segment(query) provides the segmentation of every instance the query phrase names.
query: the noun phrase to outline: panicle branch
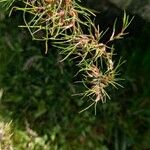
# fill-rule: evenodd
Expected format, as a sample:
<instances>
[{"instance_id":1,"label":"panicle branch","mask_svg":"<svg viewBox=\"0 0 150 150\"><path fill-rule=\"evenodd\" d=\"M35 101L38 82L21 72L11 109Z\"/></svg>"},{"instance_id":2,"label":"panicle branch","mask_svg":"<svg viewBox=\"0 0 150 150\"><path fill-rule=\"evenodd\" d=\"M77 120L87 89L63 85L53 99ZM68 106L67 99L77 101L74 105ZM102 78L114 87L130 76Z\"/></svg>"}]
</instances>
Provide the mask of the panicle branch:
<instances>
[{"instance_id":1,"label":"panicle branch","mask_svg":"<svg viewBox=\"0 0 150 150\"><path fill-rule=\"evenodd\" d=\"M110 37L108 42L104 43L101 40L103 33L97 25L97 28L91 19L91 15L96 16L93 12L79 5L79 0L23 0L24 7L13 7L13 8L24 12L23 13L24 24L19 27L27 28L32 36L33 40L45 41L45 53L49 52L48 51L48 41L50 40L54 47L60 48L60 53L65 56L62 61L71 57L78 58L77 66L78 65L80 69L79 72L83 74L83 84L87 90L83 92L83 97L88 96L92 99L93 103L89 106L80 112L86 110L95 104L95 110L98 101L105 102L107 98L110 99L110 97L107 93L107 88L111 85L117 88L117 86L122 86L118 82L117 76L118 74L117 70L119 65L114 66L113 55L114 48L107 46L109 42L117 39L121 39L126 34L126 30L132 20L129 19L129 18L124 11L122 30L116 34L116 25L117 21L115 21L112 34ZM86 33L82 30L83 26L90 30Z\"/></svg>"}]
</instances>

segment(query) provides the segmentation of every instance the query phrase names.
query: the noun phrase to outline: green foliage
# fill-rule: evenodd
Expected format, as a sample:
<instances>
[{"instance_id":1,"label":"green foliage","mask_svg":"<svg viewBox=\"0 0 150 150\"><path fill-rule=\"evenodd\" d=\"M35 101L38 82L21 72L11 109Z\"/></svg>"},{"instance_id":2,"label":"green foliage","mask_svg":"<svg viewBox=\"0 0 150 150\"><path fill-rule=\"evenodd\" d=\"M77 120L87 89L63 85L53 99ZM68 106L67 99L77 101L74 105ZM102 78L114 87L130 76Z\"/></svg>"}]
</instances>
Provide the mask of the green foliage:
<instances>
[{"instance_id":1,"label":"green foliage","mask_svg":"<svg viewBox=\"0 0 150 150\"><path fill-rule=\"evenodd\" d=\"M0 122L0 150L13 150L12 140L11 137L12 139L11 126L11 122L9 123Z\"/></svg>"}]
</instances>

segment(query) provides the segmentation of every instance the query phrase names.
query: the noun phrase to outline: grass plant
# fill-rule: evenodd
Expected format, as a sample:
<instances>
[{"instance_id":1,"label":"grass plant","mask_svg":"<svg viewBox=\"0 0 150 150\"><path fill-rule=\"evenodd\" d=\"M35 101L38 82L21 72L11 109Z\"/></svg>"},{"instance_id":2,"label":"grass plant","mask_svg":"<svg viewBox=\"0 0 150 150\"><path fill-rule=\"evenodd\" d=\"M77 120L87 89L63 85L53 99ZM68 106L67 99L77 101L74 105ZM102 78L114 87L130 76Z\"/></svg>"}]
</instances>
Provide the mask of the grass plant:
<instances>
[{"instance_id":1,"label":"grass plant","mask_svg":"<svg viewBox=\"0 0 150 150\"><path fill-rule=\"evenodd\" d=\"M129 16L124 12L122 23L122 27L119 33L116 33L116 26L117 20L114 24L112 33L108 41L104 43L101 39L105 32L101 31L99 27L95 25L90 16L95 16L95 14L90 10L81 6L79 0L32 0L34 1L26 0L22 1L23 7L13 7L11 11L15 9L23 12L24 25L20 25L20 27L28 29L31 35L33 40L45 42L45 54L47 54L49 50L49 41L51 42L52 46L57 48L64 57L61 61L72 58L76 60L75 62L79 69L78 73L83 73L83 79L82 81L87 90L83 93L83 97L88 96L94 102L89 106L95 105L95 110L96 108L97 102L106 102L107 97L109 99L111 98L105 89L111 85L115 87L120 86L118 82L117 75L118 75L117 70L119 65L115 66L114 63L113 56L114 48L111 43L111 48L109 43L115 40L123 38L123 36L127 34L126 30L133 19L129 19ZM87 28L88 30L86 33L82 28ZM10 1L8 7L10 7ZM87 107L85 110L90 107Z\"/></svg>"}]
</instances>

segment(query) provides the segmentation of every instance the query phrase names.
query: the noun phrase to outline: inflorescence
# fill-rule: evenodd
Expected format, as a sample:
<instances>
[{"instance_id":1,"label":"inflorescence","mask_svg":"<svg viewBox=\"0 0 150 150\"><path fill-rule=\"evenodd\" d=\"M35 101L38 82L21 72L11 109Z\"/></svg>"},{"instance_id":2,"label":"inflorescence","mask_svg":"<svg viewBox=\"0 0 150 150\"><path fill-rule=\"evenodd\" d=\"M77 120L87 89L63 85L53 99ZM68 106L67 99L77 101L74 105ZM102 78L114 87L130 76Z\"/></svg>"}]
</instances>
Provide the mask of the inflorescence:
<instances>
[{"instance_id":1,"label":"inflorescence","mask_svg":"<svg viewBox=\"0 0 150 150\"><path fill-rule=\"evenodd\" d=\"M81 6L79 0L23 0L24 7L14 7L15 9L23 11L23 17L25 25L20 26L28 29L31 35L33 40L44 41L45 43L45 53L47 53L49 48L48 41L52 41L51 42L53 46L59 48L60 52L64 57L62 61L73 56L75 60L77 57L77 64L80 69L78 73L83 73L83 80L81 81L86 88L82 95L83 97L88 96L93 102L86 108L81 111L81 112L87 109L93 105L95 105L95 111L96 109L97 102L105 102L107 98L110 99L109 95L107 94L106 89L110 84L116 88L118 86L122 86L118 83L119 79L117 78L118 72L118 68L121 63L116 66L115 67L113 59L113 55L114 47L110 47L108 43L114 40L122 38L126 34L125 31L133 19L129 20L129 16L124 13L123 20L123 24L120 33L115 33L116 23L115 21L114 25L113 30L111 35L109 39L106 43L101 42L101 38L106 33L101 31L100 30L99 26L95 26L94 22L91 20L91 16L95 16L95 14L90 10ZM84 32L83 29L85 26L88 31ZM42 32L43 33L39 36L38 32Z\"/></svg>"}]
</instances>

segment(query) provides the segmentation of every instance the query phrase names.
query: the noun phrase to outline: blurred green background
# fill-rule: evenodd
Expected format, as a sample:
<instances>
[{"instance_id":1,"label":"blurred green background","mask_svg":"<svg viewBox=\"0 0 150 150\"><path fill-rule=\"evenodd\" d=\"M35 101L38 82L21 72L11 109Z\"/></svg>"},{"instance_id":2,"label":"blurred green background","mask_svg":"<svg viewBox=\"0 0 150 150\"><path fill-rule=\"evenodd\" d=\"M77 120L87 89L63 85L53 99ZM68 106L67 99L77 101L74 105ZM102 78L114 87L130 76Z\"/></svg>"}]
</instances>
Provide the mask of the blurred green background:
<instances>
[{"instance_id":1,"label":"blurred green background","mask_svg":"<svg viewBox=\"0 0 150 150\"><path fill-rule=\"evenodd\" d=\"M125 79L121 84L125 87L117 90L109 89L109 92L112 99L108 100L106 104L97 104L97 116L94 115L94 107L78 115L79 111L89 105L90 102L81 100L80 97L72 96L75 93L81 91L83 87L74 83L76 79L74 76L76 67L72 61L66 61L60 64L61 57L58 50L50 47L48 55L44 56L42 52L44 48L43 43L39 43L31 40L29 33L24 29L18 28L18 25L23 24L21 13L15 12L10 18L1 8L0 13L0 116L1 122L8 122L12 121L11 129L13 133L12 139L14 149L17 150L88 150L150 150L150 84L149 80L150 74L150 24L137 15L129 29L130 34L120 41L115 42L116 53L117 53L116 61L121 57L128 61L120 68L121 72L121 77ZM111 16L104 14L98 21L102 28L106 29L108 25L114 25L110 23Z\"/></svg>"}]
</instances>

